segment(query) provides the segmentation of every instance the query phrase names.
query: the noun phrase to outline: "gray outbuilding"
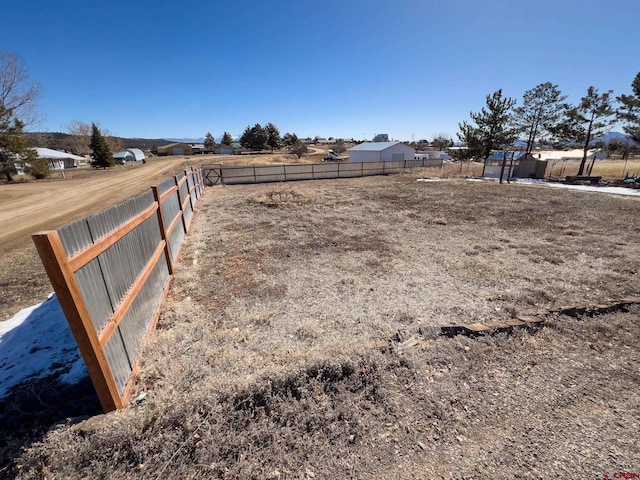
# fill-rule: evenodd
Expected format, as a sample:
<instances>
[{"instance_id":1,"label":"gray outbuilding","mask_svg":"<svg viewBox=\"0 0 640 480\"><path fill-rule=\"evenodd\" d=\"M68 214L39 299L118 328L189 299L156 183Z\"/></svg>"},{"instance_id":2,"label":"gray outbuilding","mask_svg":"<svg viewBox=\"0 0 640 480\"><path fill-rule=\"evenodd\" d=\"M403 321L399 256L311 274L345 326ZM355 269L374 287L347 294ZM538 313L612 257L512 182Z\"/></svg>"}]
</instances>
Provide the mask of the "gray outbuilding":
<instances>
[{"instance_id":1,"label":"gray outbuilding","mask_svg":"<svg viewBox=\"0 0 640 480\"><path fill-rule=\"evenodd\" d=\"M390 142L379 142L363 143L349 149L349 162L368 162L413 160L415 157L415 150L407 145L397 141Z\"/></svg>"}]
</instances>

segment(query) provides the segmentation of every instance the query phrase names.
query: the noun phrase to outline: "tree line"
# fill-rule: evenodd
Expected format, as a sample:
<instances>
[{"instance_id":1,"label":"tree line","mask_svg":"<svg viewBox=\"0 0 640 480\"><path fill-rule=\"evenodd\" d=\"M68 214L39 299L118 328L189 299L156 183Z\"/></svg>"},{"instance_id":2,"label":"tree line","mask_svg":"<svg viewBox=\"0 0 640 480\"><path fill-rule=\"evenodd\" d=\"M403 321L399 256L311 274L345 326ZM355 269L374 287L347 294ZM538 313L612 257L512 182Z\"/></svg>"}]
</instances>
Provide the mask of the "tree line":
<instances>
[{"instance_id":1,"label":"tree line","mask_svg":"<svg viewBox=\"0 0 640 480\"><path fill-rule=\"evenodd\" d=\"M239 140L241 146L253 152L268 150L274 151L284 147L291 153L295 154L299 160L308 150L307 146L298 137L295 133L286 133L282 137L279 130L273 123L269 122L264 126L257 122L254 126L247 126ZM215 139L211 133L208 131L204 138L204 143L205 151L213 151L216 147ZM221 140L222 145L232 146L233 138L229 133L225 131Z\"/></svg>"},{"instance_id":2,"label":"tree line","mask_svg":"<svg viewBox=\"0 0 640 480\"><path fill-rule=\"evenodd\" d=\"M525 151L530 154L536 144L543 143L558 145L578 145L583 151L583 157L579 169L578 175L583 175L589 147L593 144L594 140L608 133L614 125L622 123L624 131L636 144L640 144L640 73L638 73L631 84L632 93L614 98L612 90L600 93L593 85L588 88L585 96L575 106L566 102L567 96L562 94L558 86L549 82L540 84L524 93L521 105L516 107L517 100L509 97L504 97L501 89L486 96L486 103L480 112L470 112L470 121L465 120L459 123L458 137L468 148L463 155L467 158L482 158L486 160L493 151L509 148L522 135L525 139ZM628 154L633 145L625 142L615 146L623 155Z\"/></svg>"}]
</instances>

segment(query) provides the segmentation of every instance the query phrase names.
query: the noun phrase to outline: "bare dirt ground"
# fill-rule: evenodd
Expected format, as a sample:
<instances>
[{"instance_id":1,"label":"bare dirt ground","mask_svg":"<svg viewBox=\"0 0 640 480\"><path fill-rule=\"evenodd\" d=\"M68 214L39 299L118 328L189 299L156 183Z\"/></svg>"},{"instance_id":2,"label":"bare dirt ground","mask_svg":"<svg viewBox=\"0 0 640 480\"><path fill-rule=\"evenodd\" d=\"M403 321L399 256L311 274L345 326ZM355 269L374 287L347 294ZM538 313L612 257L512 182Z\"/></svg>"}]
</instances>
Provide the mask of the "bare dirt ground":
<instances>
[{"instance_id":1,"label":"bare dirt ground","mask_svg":"<svg viewBox=\"0 0 640 480\"><path fill-rule=\"evenodd\" d=\"M555 315L552 327L477 338L420 336L419 327L501 319L540 312L563 305L595 303L638 294L640 201L636 198L528 186L454 180L418 182L413 175L348 180L210 188L201 201L157 329L147 348L134 396L146 391L144 402L88 422L62 425L37 438L15 463L13 473L19 478L557 478L612 478L616 472L640 472L637 432L640 425L639 307L596 317L571 318Z\"/></svg>"}]
</instances>

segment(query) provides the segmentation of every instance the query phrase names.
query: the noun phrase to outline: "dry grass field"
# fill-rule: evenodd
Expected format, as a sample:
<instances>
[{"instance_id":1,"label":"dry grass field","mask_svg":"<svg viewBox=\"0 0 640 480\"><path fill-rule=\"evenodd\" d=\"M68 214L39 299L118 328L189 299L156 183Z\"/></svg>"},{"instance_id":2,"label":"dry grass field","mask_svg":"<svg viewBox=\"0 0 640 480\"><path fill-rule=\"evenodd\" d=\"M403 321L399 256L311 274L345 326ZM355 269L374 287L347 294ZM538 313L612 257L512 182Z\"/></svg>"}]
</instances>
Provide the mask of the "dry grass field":
<instances>
[{"instance_id":1,"label":"dry grass field","mask_svg":"<svg viewBox=\"0 0 640 480\"><path fill-rule=\"evenodd\" d=\"M593 317L552 317L553 325L541 329L475 338L420 335L420 327L469 323L541 312L563 305L594 303L639 294L640 248L640 199L525 185L452 179L417 183L417 174L347 180L209 188L201 201L158 325L146 352L134 394L147 393L145 400L122 411L79 423L70 421L33 435L11 473L18 478L257 478L261 479L316 478L604 478L617 472L640 472L637 432L640 425L639 308Z\"/></svg>"}]
</instances>

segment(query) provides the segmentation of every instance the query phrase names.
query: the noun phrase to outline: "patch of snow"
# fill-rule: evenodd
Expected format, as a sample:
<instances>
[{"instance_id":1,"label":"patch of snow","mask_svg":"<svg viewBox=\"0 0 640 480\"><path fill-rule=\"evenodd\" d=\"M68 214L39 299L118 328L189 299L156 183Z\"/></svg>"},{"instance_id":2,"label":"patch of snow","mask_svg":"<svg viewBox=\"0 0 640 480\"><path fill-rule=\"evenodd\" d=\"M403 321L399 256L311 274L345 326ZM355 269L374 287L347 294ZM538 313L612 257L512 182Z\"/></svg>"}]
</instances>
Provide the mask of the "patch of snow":
<instances>
[{"instance_id":1,"label":"patch of snow","mask_svg":"<svg viewBox=\"0 0 640 480\"><path fill-rule=\"evenodd\" d=\"M640 197L640 190L631 188L619 187L596 186L586 185L571 185L559 183L548 183L547 185L550 187L559 188L563 188L582 191L593 192L606 193L618 195L623 195Z\"/></svg>"},{"instance_id":2,"label":"patch of snow","mask_svg":"<svg viewBox=\"0 0 640 480\"><path fill-rule=\"evenodd\" d=\"M512 178L510 183L539 186L540 185L555 188L561 188L589 192L607 193L611 194L631 196L636 197L640 197L640 189L627 188L623 187L600 186L586 185L573 185L548 181L543 179L536 179ZM466 181L488 181L495 182L499 179L489 178L467 178Z\"/></svg>"},{"instance_id":3,"label":"patch of snow","mask_svg":"<svg viewBox=\"0 0 640 480\"><path fill-rule=\"evenodd\" d=\"M26 381L51 376L57 376L59 381L68 384L76 384L89 374L56 296L54 295L44 302L21 310L13 318L0 323L0 399L5 397L12 387Z\"/></svg>"},{"instance_id":4,"label":"patch of snow","mask_svg":"<svg viewBox=\"0 0 640 480\"><path fill-rule=\"evenodd\" d=\"M438 182L442 180L439 178L419 178L421 179L417 179L417 181L422 182Z\"/></svg>"}]
</instances>

